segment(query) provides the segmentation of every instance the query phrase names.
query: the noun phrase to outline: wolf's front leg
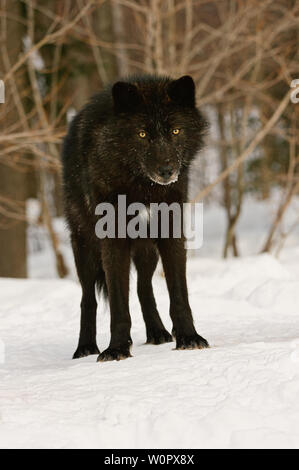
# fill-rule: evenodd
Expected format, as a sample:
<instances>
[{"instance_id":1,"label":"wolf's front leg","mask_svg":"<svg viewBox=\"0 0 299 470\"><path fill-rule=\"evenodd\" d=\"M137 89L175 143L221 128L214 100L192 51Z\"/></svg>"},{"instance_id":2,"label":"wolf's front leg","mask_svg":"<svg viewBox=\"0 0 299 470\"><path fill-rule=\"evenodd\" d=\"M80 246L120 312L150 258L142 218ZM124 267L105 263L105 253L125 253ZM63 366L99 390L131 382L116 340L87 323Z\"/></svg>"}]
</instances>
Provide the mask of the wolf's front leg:
<instances>
[{"instance_id":1,"label":"wolf's front leg","mask_svg":"<svg viewBox=\"0 0 299 470\"><path fill-rule=\"evenodd\" d=\"M104 274L98 262L97 255L98 254L85 239L73 233L72 236L72 246L78 275L82 288L81 311L80 333L78 346L73 356L73 360L79 358L93 354L99 354L99 350L96 341L96 325L97 303L95 293L95 285L97 281L103 281Z\"/></svg>"},{"instance_id":2,"label":"wolf's front leg","mask_svg":"<svg viewBox=\"0 0 299 470\"><path fill-rule=\"evenodd\" d=\"M111 321L111 338L109 347L98 356L98 361L120 360L131 356L130 351L132 342L130 334L131 322L129 311L129 281L130 259L130 249L128 239L112 239L106 238L101 241L102 247L101 251L103 267L105 275L109 298Z\"/></svg>"},{"instance_id":3,"label":"wolf's front leg","mask_svg":"<svg viewBox=\"0 0 299 470\"><path fill-rule=\"evenodd\" d=\"M208 342L196 332L193 322L191 310L188 299L188 293L186 279L186 254L183 239L168 238L170 239L159 239L159 249L162 260L164 270L168 289L170 297L170 314L173 324L173 334L176 338L176 349L200 349L209 347Z\"/></svg>"}]
</instances>

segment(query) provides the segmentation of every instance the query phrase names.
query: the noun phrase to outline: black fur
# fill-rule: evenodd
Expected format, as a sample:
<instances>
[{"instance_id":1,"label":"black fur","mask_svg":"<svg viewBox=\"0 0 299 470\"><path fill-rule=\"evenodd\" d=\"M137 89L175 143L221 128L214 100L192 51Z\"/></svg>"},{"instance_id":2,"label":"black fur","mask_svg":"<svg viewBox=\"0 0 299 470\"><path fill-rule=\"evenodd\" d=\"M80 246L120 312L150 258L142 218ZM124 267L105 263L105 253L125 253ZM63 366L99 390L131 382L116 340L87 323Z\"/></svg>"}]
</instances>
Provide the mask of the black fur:
<instances>
[{"instance_id":1,"label":"black fur","mask_svg":"<svg viewBox=\"0 0 299 470\"><path fill-rule=\"evenodd\" d=\"M192 77L186 76L174 81L168 77L146 76L132 76L126 80L109 86L103 91L92 98L73 120L64 142L63 159L64 192L66 213L78 275L82 286L80 342L73 358L99 353L96 342L96 315L97 303L95 293L95 285L108 291L111 316L111 341L108 349L100 354L98 360L103 361L129 357L132 343L130 333L131 322L128 304L130 263L132 258L138 272L138 293L146 327L148 343L157 344L172 341L172 337L164 327L157 310L152 288L152 277L160 255L162 260L170 298L170 313L173 324L173 331L178 349L209 347L207 341L196 333L189 304L185 274L186 256L183 239L101 239L95 236L95 206L101 202L116 203L118 194L126 194L128 204L135 201L147 204L152 202L181 203L187 201L188 173L190 164L201 147L206 123L195 105L195 89ZM172 129L180 129L178 135L173 134ZM139 132L145 130L146 136L141 138Z\"/></svg>"}]
</instances>

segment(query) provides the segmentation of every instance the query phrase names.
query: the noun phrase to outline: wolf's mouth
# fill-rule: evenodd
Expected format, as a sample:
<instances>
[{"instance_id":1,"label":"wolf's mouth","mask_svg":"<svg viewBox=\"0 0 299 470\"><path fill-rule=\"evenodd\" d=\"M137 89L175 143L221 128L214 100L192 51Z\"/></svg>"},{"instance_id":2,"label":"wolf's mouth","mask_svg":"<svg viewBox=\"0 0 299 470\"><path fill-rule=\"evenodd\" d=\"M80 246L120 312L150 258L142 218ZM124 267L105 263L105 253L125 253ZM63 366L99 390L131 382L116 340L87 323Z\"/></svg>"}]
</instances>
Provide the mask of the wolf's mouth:
<instances>
[{"instance_id":1,"label":"wolf's mouth","mask_svg":"<svg viewBox=\"0 0 299 470\"><path fill-rule=\"evenodd\" d=\"M174 174L169 178L164 178L158 175L156 175L150 176L150 179L154 182L161 185L168 185L174 183L178 180L179 173L178 172Z\"/></svg>"}]
</instances>

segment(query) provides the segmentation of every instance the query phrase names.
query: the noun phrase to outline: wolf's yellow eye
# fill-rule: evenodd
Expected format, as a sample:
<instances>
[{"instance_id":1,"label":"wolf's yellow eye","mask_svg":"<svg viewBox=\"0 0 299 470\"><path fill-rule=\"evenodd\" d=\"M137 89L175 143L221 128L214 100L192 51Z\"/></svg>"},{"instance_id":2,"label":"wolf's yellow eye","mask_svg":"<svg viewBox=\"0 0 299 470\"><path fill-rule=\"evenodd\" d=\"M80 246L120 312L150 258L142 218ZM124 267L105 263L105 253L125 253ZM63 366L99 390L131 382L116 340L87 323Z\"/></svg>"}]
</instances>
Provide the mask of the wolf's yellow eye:
<instances>
[{"instance_id":1,"label":"wolf's yellow eye","mask_svg":"<svg viewBox=\"0 0 299 470\"><path fill-rule=\"evenodd\" d=\"M146 132L144 131L140 131L139 133L139 137L144 138L146 137Z\"/></svg>"},{"instance_id":2,"label":"wolf's yellow eye","mask_svg":"<svg viewBox=\"0 0 299 470\"><path fill-rule=\"evenodd\" d=\"M180 129L176 128L177 129L173 129L172 132L174 135L178 135L180 133Z\"/></svg>"}]
</instances>

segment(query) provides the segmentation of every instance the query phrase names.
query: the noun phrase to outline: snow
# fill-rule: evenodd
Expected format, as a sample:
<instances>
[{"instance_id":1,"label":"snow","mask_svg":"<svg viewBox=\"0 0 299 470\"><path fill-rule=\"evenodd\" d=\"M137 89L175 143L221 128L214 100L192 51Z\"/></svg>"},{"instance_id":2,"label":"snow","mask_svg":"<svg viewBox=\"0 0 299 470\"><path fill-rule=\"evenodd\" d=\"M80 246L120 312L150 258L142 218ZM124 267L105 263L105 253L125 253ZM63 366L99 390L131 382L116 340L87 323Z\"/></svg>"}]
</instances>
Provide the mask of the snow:
<instances>
[{"instance_id":1,"label":"snow","mask_svg":"<svg viewBox=\"0 0 299 470\"><path fill-rule=\"evenodd\" d=\"M0 279L0 355L2 342L2 360L0 366L0 448L289 448L299 448L299 324L298 317L299 295L299 278L293 267L299 248L289 248L284 260L280 261L267 254L223 261L219 259L191 257L188 264L188 275L190 299L198 332L209 340L211 348L206 350L176 351L173 343L157 346L144 344L145 330L136 294L136 275L132 273L131 301L133 358L118 362L96 363L96 356L71 361L78 340L80 287L74 280L41 279L21 280ZM159 310L166 326L171 328L168 312L168 298L164 279L157 271L154 283ZM107 308L101 302L98 311L98 345L102 351L109 343L109 317Z\"/></svg>"},{"instance_id":2,"label":"snow","mask_svg":"<svg viewBox=\"0 0 299 470\"><path fill-rule=\"evenodd\" d=\"M298 227L290 233L278 258L268 254L256 255L261 249L277 208L278 194L268 201L257 202L247 197L237 229L242 258L221 260L225 222L224 210L216 205L204 206L204 243L199 252L189 251L188 278L190 300L198 332L210 341L211 348L206 350L176 351L173 343L157 346L145 344L145 329L136 293L136 274L132 271L130 302L132 320L133 358L118 362L96 363L96 355L71 361L78 339L81 289L77 281L64 219L53 220L62 251L70 272L67 280L57 280L55 262L48 237L43 227L35 223L39 213L38 203L32 200L29 206L29 280L0 279L0 448L299 448L299 232ZM169 304L165 282L159 267L153 280L158 307L166 327L171 331L171 322L168 314ZM101 300L98 310L98 344L102 352L109 344L109 309ZM283 229L286 233L298 216L298 198L289 207L284 219Z\"/></svg>"}]
</instances>

